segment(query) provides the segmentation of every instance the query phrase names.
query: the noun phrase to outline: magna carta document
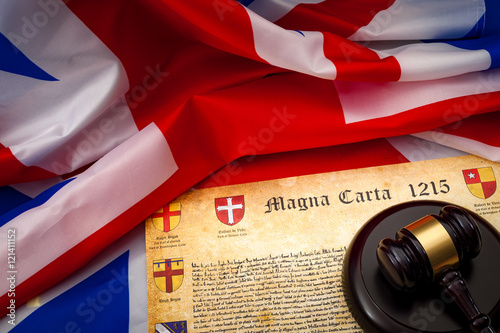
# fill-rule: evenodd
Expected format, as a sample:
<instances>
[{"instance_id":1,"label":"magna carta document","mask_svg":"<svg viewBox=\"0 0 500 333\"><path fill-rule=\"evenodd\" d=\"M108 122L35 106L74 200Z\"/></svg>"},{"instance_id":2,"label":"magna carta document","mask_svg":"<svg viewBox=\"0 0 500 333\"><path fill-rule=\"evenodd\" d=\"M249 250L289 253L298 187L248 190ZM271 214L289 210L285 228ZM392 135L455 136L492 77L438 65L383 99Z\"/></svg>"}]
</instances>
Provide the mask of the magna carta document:
<instances>
[{"instance_id":1,"label":"magna carta document","mask_svg":"<svg viewBox=\"0 0 500 333\"><path fill-rule=\"evenodd\" d=\"M471 156L435 160L311 175L245 184L189 191L160 209L145 221L146 234L149 332L361 332L345 303L341 282L342 262L346 249L358 230L374 215L389 207L406 201L423 200L445 201L465 207L481 215L499 230L500 224L500 195L495 178L500 175L500 164Z\"/></svg>"}]
</instances>

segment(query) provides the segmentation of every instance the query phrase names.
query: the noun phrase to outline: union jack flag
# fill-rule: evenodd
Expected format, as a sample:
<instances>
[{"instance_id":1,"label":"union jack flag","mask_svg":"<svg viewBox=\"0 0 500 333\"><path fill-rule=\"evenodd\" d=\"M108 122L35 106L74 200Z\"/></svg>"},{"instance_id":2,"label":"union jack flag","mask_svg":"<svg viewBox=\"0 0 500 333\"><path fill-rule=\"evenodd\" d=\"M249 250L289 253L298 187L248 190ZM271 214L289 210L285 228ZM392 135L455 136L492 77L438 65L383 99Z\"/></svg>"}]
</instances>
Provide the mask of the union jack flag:
<instances>
[{"instance_id":1,"label":"union jack flag","mask_svg":"<svg viewBox=\"0 0 500 333\"><path fill-rule=\"evenodd\" d=\"M16 230L16 274L15 303L19 307L78 270L164 205L194 186L215 186L258 178L286 176L296 173L325 171L326 166L339 169L403 162L465 152L500 161L500 138L497 134L500 102L499 3L494 0L375 0L371 1L343 0L192 0L188 1L116 0L0 0L0 216L0 239ZM16 329L8 325L9 285L5 283L9 269L5 260L0 273L0 307L6 330ZM266 159L275 165L262 176L258 170ZM133 314L124 326L133 331L139 327ZM83 297L82 319L91 315ZM8 258L7 247L1 247L0 257ZM111 282L109 292L119 287Z\"/></svg>"}]
</instances>

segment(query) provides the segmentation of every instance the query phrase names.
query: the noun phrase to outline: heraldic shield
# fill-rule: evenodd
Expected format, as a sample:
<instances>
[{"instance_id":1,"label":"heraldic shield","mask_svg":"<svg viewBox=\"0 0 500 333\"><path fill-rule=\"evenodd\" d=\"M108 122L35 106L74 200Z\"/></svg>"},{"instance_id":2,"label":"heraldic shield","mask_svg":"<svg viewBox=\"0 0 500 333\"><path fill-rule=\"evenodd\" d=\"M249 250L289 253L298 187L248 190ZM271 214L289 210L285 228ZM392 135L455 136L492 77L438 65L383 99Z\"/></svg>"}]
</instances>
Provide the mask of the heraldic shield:
<instances>
[{"instance_id":1,"label":"heraldic shield","mask_svg":"<svg viewBox=\"0 0 500 333\"><path fill-rule=\"evenodd\" d=\"M164 292L168 293L172 293L180 287L182 283L184 274L183 263L183 258L179 258L175 259L169 259L153 260L153 273L154 281L157 287Z\"/></svg>"},{"instance_id":2,"label":"heraldic shield","mask_svg":"<svg viewBox=\"0 0 500 333\"><path fill-rule=\"evenodd\" d=\"M497 185L494 173L492 167L484 167L481 168L462 170L464 176L465 182L470 192L475 196L482 199L486 199L490 197L495 193Z\"/></svg>"},{"instance_id":3,"label":"heraldic shield","mask_svg":"<svg viewBox=\"0 0 500 333\"><path fill-rule=\"evenodd\" d=\"M151 215L150 218L153 224L157 229L161 231L168 232L172 230L177 227L180 222L181 214L181 203L169 203Z\"/></svg>"},{"instance_id":4,"label":"heraldic shield","mask_svg":"<svg viewBox=\"0 0 500 333\"><path fill-rule=\"evenodd\" d=\"M156 323L155 326L155 332L160 333L186 333L187 331L187 321L177 321L179 322L174 322Z\"/></svg>"},{"instance_id":5,"label":"heraldic shield","mask_svg":"<svg viewBox=\"0 0 500 333\"><path fill-rule=\"evenodd\" d=\"M217 217L219 221L227 225L231 226L236 224L242 220L244 215L245 207L243 194L238 196L218 198L215 199L215 208Z\"/></svg>"}]
</instances>

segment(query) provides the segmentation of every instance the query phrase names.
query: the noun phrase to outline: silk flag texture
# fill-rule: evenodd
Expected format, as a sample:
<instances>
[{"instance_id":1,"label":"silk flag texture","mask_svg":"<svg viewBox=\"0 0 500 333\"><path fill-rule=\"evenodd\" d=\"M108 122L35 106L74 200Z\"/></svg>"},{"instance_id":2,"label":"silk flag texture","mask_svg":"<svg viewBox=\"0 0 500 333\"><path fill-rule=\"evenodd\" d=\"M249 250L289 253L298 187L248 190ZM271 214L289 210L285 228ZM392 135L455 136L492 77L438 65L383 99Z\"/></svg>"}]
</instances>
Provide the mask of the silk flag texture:
<instances>
[{"instance_id":1,"label":"silk flag texture","mask_svg":"<svg viewBox=\"0 0 500 333\"><path fill-rule=\"evenodd\" d=\"M16 310L15 325L11 324L12 320L8 315L0 320L0 332L28 332L34 327L43 332L108 332L113 331L141 333L148 331L148 312L146 284L146 270L152 266L146 262L145 225L141 223L67 278L33 298ZM417 138L409 136L401 136L388 139L380 139L357 143L275 154L257 156L250 161L240 159L226 166L195 186L201 188L278 178L313 173L356 168L372 165L381 165L397 163L404 161L417 161L463 155L464 153ZM169 204L169 211L173 216L181 205ZM11 189L10 196L15 199L15 193ZM358 154L363 154L364 160L357 158ZM156 213L152 215L154 223ZM306 159L308 163L300 163Z\"/></svg>"},{"instance_id":2,"label":"silk flag texture","mask_svg":"<svg viewBox=\"0 0 500 333\"><path fill-rule=\"evenodd\" d=\"M500 161L500 137L498 131L500 96L500 5L497 1L461 0L407 0L397 1L289 0L209 0L171 1L161 0L99 1L89 0L0 0L0 167L1 195L0 236L4 243L14 234L14 247L2 247L3 268L0 272L0 311L5 316L12 301L19 306L76 271L166 203L237 158L251 163L257 156L366 142L367 147L380 138L410 135L493 160ZM359 162L371 155L358 154ZM8 266L9 257L15 257L15 262ZM5 282L13 276L13 285Z\"/></svg>"}]
</instances>

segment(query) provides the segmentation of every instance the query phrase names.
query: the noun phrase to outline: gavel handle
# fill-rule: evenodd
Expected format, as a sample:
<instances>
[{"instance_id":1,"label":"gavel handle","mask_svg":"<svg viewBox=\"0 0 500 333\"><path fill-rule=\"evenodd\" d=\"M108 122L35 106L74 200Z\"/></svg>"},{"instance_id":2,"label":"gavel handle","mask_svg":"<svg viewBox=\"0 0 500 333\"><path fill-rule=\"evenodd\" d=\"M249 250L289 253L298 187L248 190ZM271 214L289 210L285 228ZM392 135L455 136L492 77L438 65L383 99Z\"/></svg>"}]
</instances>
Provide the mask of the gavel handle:
<instances>
[{"instance_id":1,"label":"gavel handle","mask_svg":"<svg viewBox=\"0 0 500 333\"><path fill-rule=\"evenodd\" d=\"M481 313L473 300L467 288L466 284L458 270L448 269L439 276L439 284L444 291L447 297L453 300L453 301L467 318L469 322L469 327L471 332L486 333L496 333L491 326L491 322L489 316L483 313Z\"/></svg>"}]
</instances>

